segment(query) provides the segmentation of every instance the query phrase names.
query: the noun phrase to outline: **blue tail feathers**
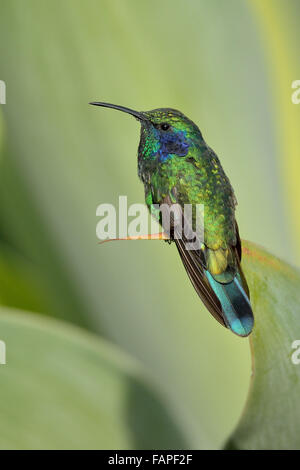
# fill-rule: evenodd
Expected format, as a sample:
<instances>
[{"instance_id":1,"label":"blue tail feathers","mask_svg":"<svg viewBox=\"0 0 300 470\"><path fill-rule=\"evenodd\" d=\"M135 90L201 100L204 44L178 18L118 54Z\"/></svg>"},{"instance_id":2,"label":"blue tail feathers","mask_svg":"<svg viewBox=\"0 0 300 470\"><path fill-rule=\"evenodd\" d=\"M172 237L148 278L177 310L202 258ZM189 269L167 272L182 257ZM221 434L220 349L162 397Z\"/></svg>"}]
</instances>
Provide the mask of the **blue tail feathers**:
<instances>
[{"instance_id":1,"label":"blue tail feathers","mask_svg":"<svg viewBox=\"0 0 300 470\"><path fill-rule=\"evenodd\" d=\"M254 324L254 319L252 310L249 299L242 286L242 282L240 274L238 272L232 281L228 283L223 283L217 282L209 272L210 271L204 271L211 287L218 298L221 304L225 322L228 328L232 330L236 334L240 336L248 336L252 331Z\"/></svg>"}]
</instances>

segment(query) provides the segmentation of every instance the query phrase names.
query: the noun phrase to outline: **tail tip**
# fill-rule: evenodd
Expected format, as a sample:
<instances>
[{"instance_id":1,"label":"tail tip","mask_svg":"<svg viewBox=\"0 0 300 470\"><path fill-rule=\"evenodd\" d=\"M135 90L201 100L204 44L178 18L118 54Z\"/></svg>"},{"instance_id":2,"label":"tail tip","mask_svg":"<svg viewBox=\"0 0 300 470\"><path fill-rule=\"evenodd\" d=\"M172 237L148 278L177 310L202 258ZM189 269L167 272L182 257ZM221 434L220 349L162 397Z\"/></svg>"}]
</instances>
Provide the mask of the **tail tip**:
<instances>
[{"instance_id":1,"label":"tail tip","mask_svg":"<svg viewBox=\"0 0 300 470\"><path fill-rule=\"evenodd\" d=\"M229 327L232 331L234 333L239 336L243 337L247 337L252 332L254 324L254 320L253 316L248 316L250 317L242 318L243 319L236 318L230 323Z\"/></svg>"}]
</instances>

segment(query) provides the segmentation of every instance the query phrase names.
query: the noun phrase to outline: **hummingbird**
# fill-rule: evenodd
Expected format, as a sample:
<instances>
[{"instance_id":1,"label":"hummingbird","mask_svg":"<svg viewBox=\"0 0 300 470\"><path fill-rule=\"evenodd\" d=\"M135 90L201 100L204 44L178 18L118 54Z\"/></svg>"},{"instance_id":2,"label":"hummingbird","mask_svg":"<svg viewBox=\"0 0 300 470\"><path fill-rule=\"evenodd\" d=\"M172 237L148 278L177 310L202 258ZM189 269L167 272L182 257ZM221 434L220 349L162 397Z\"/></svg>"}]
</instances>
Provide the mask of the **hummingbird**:
<instances>
[{"instance_id":1,"label":"hummingbird","mask_svg":"<svg viewBox=\"0 0 300 470\"><path fill-rule=\"evenodd\" d=\"M138 175L144 185L145 193L145 200L150 212L161 224L168 236L169 242L174 242L186 271L198 295L208 310L220 324L229 329L238 336L245 337L251 333L254 325L254 319L247 282L241 267L242 252L239 231L235 216L235 211L237 203L233 188L221 165L220 161L215 152L207 145L198 126L181 112L171 108L160 108L149 111L138 111L122 106L101 102L91 102L92 105L115 109L131 115L138 120L141 126L138 154ZM191 220L187 222L183 209L186 204L192 205L203 204L205 219L201 241L194 250L189 245L191 233L197 236L197 213L192 212ZM177 207L177 213L170 214L170 227L164 227L162 214L157 212L157 207L162 205L166 208ZM179 230L179 221L190 228L183 232Z\"/></svg>"}]
</instances>

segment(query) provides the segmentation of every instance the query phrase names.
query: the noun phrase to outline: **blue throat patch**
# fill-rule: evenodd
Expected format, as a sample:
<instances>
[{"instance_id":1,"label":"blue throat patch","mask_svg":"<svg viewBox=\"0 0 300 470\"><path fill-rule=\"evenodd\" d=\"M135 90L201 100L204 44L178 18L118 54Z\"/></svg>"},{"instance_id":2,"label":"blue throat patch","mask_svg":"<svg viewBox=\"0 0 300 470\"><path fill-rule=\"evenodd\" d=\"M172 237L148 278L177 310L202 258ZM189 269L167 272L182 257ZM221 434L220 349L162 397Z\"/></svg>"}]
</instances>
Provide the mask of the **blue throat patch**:
<instances>
[{"instance_id":1,"label":"blue throat patch","mask_svg":"<svg viewBox=\"0 0 300 470\"><path fill-rule=\"evenodd\" d=\"M187 155L189 149L189 145L187 141L185 136L185 132L179 131L180 132L164 133L160 133L159 139L160 143L160 147L157 153L159 162L163 162L172 157L172 154L175 154L179 156L183 156Z\"/></svg>"}]
</instances>

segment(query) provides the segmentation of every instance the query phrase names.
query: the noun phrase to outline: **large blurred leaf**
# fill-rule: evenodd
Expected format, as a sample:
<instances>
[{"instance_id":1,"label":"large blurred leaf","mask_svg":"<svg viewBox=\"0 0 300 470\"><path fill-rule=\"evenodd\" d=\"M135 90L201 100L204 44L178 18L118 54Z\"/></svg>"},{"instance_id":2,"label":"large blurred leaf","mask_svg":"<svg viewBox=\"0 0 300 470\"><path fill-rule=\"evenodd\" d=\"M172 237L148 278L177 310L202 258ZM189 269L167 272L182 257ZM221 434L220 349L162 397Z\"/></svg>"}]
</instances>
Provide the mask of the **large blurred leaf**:
<instances>
[{"instance_id":1,"label":"large blurred leaf","mask_svg":"<svg viewBox=\"0 0 300 470\"><path fill-rule=\"evenodd\" d=\"M159 448L184 447L185 443L149 383L142 375L137 364L106 343L98 340L94 337L61 322L45 320L40 317L1 308L0 315L0 339L5 341L7 350L7 365L0 365L0 449L76 448L102 448Z\"/></svg>"},{"instance_id":2,"label":"large blurred leaf","mask_svg":"<svg viewBox=\"0 0 300 470\"><path fill-rule=\"evenodd\" d=\"M0 108L0 161L1 163L2 150L3 146L4 134L4 123L2 111Z\"/></svg>"},{"instance_id":3,"label":"large blurred leaf","mask_svg":"<svg viewBox=\"0 0 300 470\"><path fill-rule=\"evenodd\" d=\"M251 292L251 297L255 315L255 328L251 336L254 374L246 408L241 420L237 428L228 444L228 448L243 449L300 449L300 365L295 365L292 361L292 355L295 351L292 346L293 341L300 340L300 272L253 244L244 243L244 265Z\"/></svg>"},{"instance_id":4,"label":"large blurred leaf","mask_svg":"<svg viewBox=\"0 0 300 470\"><path fill-rule=\"evenodd\" d=\"M286 188L286 194L288 201L286 208L290 219L291 235L296 244L292 259L299 264L300 260L300 246L299 242L300 230L300 218L294 215L299 212L299 200L300 196L299 179L300 164L299 137L300 116L299 107L292 102L291 97L293 91L292 83L300 77L299 46L300 35L299 30L300 4L298 0L291 0L287 2L283 0L255 0L250 2L254 12L263 40L266 63L270 71L270 87L272 91L272 105L274 112L276 130L275 139L281 155L279 162L282 181Z\"/></svg>"},{"instance_id":5,"label":"large blurred leaf","mask_svg":"<svg viewBox=\"0 0 300 470\"><path fill-rule=\"evenodd\" d=\"M247 342L235 337L216 323L202 305L189 282L174 247L150 242L99 246L95 234L97 205L102 202L117 203L119 194L127 194L130 202L144 202L143 188L137 177L136 156L139 134L138 124L127 116L90 107L88 101L102 99L142 109L165 105L180 108L200 124L209 142L223 154L224 165L231 176L243 208L247 195L242 175L263 181L266 169L276 179L276 168L271 171L268 159L271 151L254 153L244 143L245 136L256 135L264 149L272 139L270 128L259 134L263 122L267 122L265 90L260 92L260 118L252 105L254 98L244 93L245 87L254 94L253 83L260 82L263 71L262 59L256 53L258 45L247 7L231 0L231 8L217 1L191 2L174 1L64 0L12 0L1 3L0 42L9 45L2 50L0 76L7 84L7 103L3 108L7 129L7 140L0 184L0 224L2 236L38 273L48 305L43 311L87 327L109 338L142 362L151 371L160 390L184 430L191 447L218 447L236 423L247 392L250 364ZM264 214L267 221L277 201L268 199ZM240 52L231 47L237 33L242 37ZM246 56L247 69L258 75L249 77L240 64ZM273 233L280 234L281 224L272 220ZM229 97L236 93L238 83L244 84L233 102ZM260 224L258 219L247 224L251 231ZM247 122L240 118L246 108L250 116ZM260 160L261 171L256 175L255 158ZM226 31L220 27L220 14L227 24ZM243 148L243 160L249 161L245 172L240 153ZM239 9L239 23L231 14ZM247 216L244 210L239 213L245 224ZM230 113L231 125L224 116ZM260 217L258 212L252 211L253 217ZM233 142L237 152L232 152Z\"/></svg>"},{"instance_id":6,"label":"large blurred leaf","mask_svg":"<svg viewBox=\"0 0 300 470\"><path fill-rule=\"evenodd\" d=\"M40 280L41 310L85 326L111 339L140 360L150 371L186 435L191 447L218 447L233 427L240 413L247 389L250 366L247 341L234 337L211 318L192 289L174 247L153 243L116 244L99 248L95 237L96 207L101 202L117 203L119 194L128 194L130 202L143 202L144 194L136 174L136 154L139 130L136 122L123 115L89 107L89 100L101 99L143 109L165 106L178 107L199 124L208 142L219 154L235 189L239 203L238 217L242 236L257 240L276 252L292 258L293 253L286 222L280 174L277 167L278 152L274 142L273 113L268 74L256 25L246 2L210 0L194 1L171 0L144 2L137 0L11 0L1 1L0 24L1 59L0 78L7 82L7 103L3 108L7 131L4 160L0 175L0 216L1 236L10 247ZM32 309L38 303L31 298Z\"/></svg>"},{"instance_id":7,"label":"large blurred leaf","mask_svg":"<svg viewBox=\"0 0 300 470\"><path fill-rule=\"evenodd\" d=\"M48 288L44 285L43 280L39 275L34 266L25 259L18 253L4 243L0 243L0 304L45 313L52 313L53 311L49 304L49 299L47 293Z\"/></svg>"}]
</instances>

